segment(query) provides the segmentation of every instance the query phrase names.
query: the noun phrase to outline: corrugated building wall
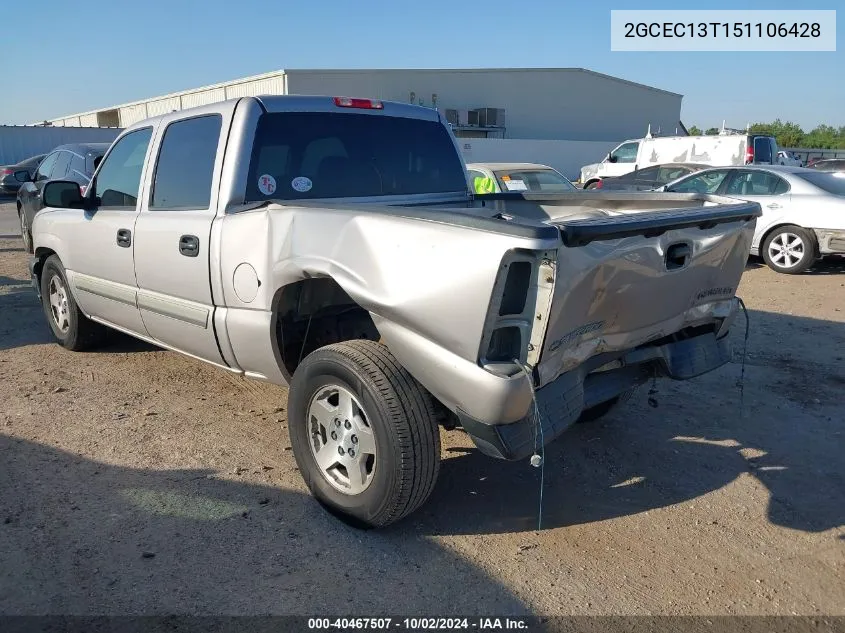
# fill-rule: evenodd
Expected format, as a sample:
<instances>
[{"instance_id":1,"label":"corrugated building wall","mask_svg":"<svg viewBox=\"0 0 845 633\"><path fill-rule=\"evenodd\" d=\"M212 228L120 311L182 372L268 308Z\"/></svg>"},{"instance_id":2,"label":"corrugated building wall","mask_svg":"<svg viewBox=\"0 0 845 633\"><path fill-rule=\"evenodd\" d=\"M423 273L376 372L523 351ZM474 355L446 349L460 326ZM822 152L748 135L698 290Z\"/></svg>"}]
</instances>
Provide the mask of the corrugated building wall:
<instances>
[{"instance_id":1,"label":"corrugated building wall","mask_svg":"<svg viewBox=\"0 0 845 633\"><path fill-rule=\"evenodd\" d=\"M0 126L0 165L10 165L39 154L44 154L49 152L57 146L69 143L82 143L89 142L93 143L113 141L122 130L115 128L88 128L76 126L56 127L26 126Z\"/></svg>"},{"instance_id":2,"label":"corrugated building wall","mask_svg":"<svg viewBox=\"0 0 845 633\"><path fill-rule=\"evenodd\" d=\"M146 117L231 98L267 94L309 94L369 97L409 102L413 93L415 103L432 106L436 94L436 106L445 109L503 108L505 112L504 138L519 139L616 142L644 136L650 124L654 133L673 134L679 125L682 96L677 94L578 68L558 69L300 70L277 71L58 119L53 125L77 126L84 123L125 127Z\"/></svg>"}]
</instances>

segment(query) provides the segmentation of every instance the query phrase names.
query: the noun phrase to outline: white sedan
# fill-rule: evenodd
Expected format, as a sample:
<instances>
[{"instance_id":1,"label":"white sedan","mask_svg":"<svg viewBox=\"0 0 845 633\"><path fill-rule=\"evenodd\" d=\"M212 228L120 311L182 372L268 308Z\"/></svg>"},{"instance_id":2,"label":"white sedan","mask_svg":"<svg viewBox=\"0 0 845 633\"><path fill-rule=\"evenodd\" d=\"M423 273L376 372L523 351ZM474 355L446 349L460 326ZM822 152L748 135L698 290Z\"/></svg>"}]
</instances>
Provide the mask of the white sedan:
<instances>
[{"instance_id":1,"label":"white sedan","mask_svg":"<svg viewBox=\"0 0 845 633\"><path fill-rule=\"evenodd\" d=\"M758 202L764 213L759 217L751 248L751 255L761 255L769 267L780 273L797 274L805 271L821 258L830 255L845 254L845 175L821 172L807 168L784 166L712 167L669 183L657 191L715 194Z\"/></svg>"}]
</instances>

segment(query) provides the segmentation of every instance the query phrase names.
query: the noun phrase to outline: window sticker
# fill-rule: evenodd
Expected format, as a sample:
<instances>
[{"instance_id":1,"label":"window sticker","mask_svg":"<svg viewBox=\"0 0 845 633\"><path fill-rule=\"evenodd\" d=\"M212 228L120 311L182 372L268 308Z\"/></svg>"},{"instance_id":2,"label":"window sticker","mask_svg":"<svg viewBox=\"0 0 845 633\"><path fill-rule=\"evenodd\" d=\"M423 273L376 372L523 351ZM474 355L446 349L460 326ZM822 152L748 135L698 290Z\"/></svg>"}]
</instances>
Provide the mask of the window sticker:
<instances>
[{"instance_id":1,"label":"window sticker","mask_svg":"<svg viewBox=\"0 0 845 633\"><path fill-rule=\"evenodd\" d=\"M313 185L312 181L308 177L300 176L293 179L291 183L291 187L298 192L307 192L311 190Z\"/></svg>"},{"instance_id":2,"label":"window sticker","mask_svg":"<svg viewBox=\"0 0 845 633\"><path fill-rule=\"evenodd\" d=\"M258 188L261 193L266 196L272 195L276 190L276 181L273 176L268 174L264 174L259 177L258 182Z\"/></svg>"},{"instance_id":3,"label":"window sticker","mask_svg":"<svg viewBox=\"0 0 845 633\"><path fill-rule=\"evenodd\" d=\"M525 191L529 189L523 180L507 180L505 182L506 188L510 191Z\"/></svg>"}]
</instances>

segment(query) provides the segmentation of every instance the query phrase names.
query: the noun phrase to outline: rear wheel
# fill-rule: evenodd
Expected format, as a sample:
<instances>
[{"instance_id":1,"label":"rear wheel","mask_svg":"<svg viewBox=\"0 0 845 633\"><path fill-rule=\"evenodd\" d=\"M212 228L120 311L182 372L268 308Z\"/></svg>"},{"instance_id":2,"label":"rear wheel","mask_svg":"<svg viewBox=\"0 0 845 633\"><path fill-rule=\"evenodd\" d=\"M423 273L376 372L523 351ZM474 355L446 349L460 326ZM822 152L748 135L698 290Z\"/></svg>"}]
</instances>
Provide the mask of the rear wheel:
<instances>
[{"instance_id":1,"label":"rear wheel","mask_svg":"<svg viewBox=\"0 0 845 633\"><path fill-rule=\"evenodd\" d=\"M779 273L792 274L798 274L807 270L814 263L816 246L815 240L811 233L801 227L789 225L777 228L768 235L762 245L761 251L764 260L769 267Z\"/></svg>"},{"instance_id":2,"label":"rear wheel","mask_svg":"<svg viewBox=\"0 0 845 633\"><path fill-rule=\"evenodd\" d=\"M433 398L396 360L384 345L369 340L356 340L323 347L307 356L296 370L291 383L289 399L289 427L292 446L299 469L312 494L332 512L359 525L379 527L393 523L412 513L428 499L439 473L440 441Z\"/></svg>"},{"instance_id":3,"label":"rear wheel","mask_svg":"<svg viewBox=\"0 0 845 633\"><path fill-rule=\"evenodd\" d=\"M101 341L108 330L105 327L88 319L80 310L70 290L63 265L56 255L51 255L43 265L40 279L43 310L53 333L60 345L72 351L81 351L88 349Z\"/></svg>"}]
</instances>

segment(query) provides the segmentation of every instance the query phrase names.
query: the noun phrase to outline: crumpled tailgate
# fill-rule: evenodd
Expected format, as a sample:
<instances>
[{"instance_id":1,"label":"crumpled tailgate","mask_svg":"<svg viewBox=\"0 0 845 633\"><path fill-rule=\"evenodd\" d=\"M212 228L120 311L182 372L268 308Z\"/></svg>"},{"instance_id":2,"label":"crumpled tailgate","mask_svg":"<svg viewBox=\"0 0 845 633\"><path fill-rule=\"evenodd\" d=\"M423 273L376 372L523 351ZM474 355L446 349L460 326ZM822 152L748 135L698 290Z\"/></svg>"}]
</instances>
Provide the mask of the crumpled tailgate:
<instances>
[{"instance_id":1,"label":"crumpled tailgate","mask_svg":"<svg viewBox=\"0 0 845 633\"><path fill-rule=\"evenodd\" d=\"M549 263L554 269L554 287L547 307L548 321L538 366L540 387L596 354L630 349L717 316L732 302L746 264L760 207L755 202L680 210L624 214L568 221L556 220L564 245L557 251L557 261Z\"/></svg>"}]
</instances>

